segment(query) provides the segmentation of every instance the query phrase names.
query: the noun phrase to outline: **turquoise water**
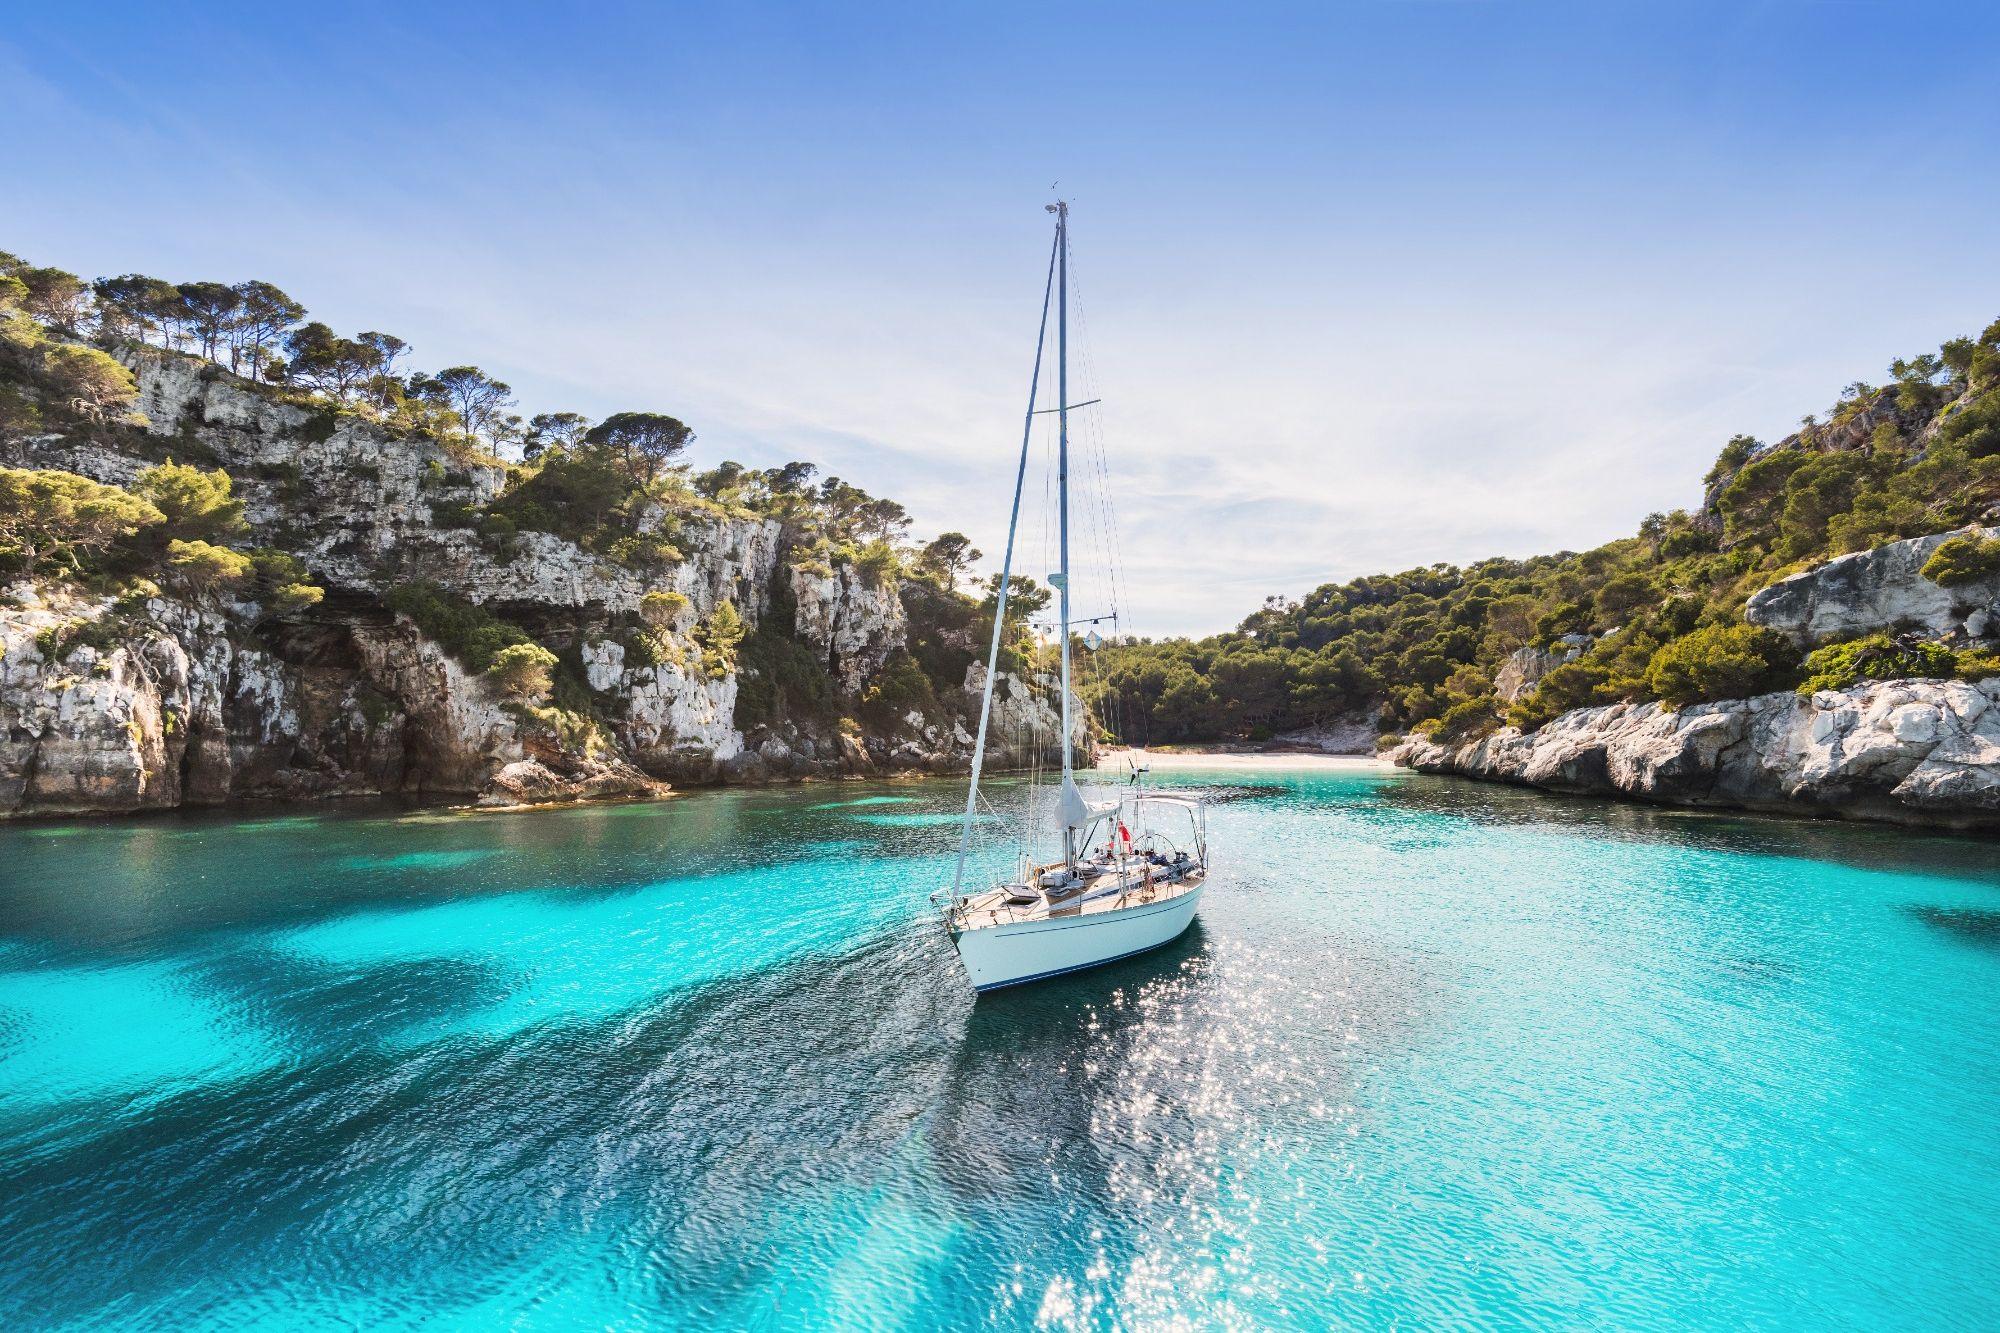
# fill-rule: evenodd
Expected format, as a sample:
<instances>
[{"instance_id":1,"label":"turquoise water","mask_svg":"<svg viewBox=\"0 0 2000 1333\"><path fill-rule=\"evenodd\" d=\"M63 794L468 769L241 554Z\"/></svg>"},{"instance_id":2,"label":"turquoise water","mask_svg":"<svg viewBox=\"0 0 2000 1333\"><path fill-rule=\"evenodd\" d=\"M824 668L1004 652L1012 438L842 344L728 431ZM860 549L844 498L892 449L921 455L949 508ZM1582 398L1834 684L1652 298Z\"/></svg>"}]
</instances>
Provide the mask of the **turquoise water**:
<instances>
[{"instance_id":1,"label":"turquoise water","mask_svg":"<svg viewBox=\"0 0 2000 1333\"><path fill-rule=\"evenodd\" d=\"M667 804L498 815L368 813L29 826L0 830L0 1327L1278 1327L1283 1326L1994 1327L2000 1312L2000 844L1868 829L1650 811L1403 775L1324 771L1217 775L1216 873L1195 930L1154 956L974 1002L922 900L953 848L954 783L703 794Z\"/></svg>"}]
</instances>

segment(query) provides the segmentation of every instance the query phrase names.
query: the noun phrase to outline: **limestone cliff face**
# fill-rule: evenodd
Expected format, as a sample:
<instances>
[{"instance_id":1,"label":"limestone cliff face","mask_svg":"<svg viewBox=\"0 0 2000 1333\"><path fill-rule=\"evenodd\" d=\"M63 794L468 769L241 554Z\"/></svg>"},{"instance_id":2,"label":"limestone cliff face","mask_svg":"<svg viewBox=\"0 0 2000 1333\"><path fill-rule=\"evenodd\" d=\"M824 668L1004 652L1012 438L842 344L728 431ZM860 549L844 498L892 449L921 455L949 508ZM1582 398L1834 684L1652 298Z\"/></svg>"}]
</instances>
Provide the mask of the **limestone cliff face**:
<instances>
[{"instance_id":1,"label":"limestone cliff face","mask_svg":"<svg viewBox=\"0 0 2000 1333\"><path fill-rule=\"evenodd\" d=\"M616 755L573 755L540 727L503 707L491 691L407 623L382 615L338 625L300 625L268 647L246 646L242 630L251 606L198 607L160 598L130 609L23 584L8 589L12 604L0 620L0 814L49 814L153 810L252 799L301 800L397 792L418 795L494 795L531 785L540 800L587 794L650 794L662 787ZM102 642L66 643L61 636L81 624Z\"/></svg>"},{"instance_id":2,"label":"limestone cliff face","mask_svg":"<svg viewBox=\"0 0 2000 1333\"><path fill-rule=\"evenodd\" d=\"M1801 697L1789 692L1670 710L1658 704L1622 704L1567 712L1530 735L1509 728L1457 747L1413 737L1390 754L1394 761L1410 768L1577 793L1625 796L1668 804L1733 807L1960 828L2000 828L2000 677L1979 682L1916 680L1881 682Z\"/></svg>"},{"instance_id":3,"label":"limestone cliff face","mask_svg":"<svg viewBox=\"0 0 2000 1333\"><path fill-rule=\"evenodd\" d=\"M1932 636L1958 636L1977 639L2000 633L2000 575L1947 589L1922 576L1920 571L1939 546L1956 535L2000 537L2000 528L1969 528L1960 533L1942 533L1890 543L1868 551L1842 556L1783 580L1753 595L1744 613L1748 622L1785 633L1803 643L1817 644L1879 631L1917 631Z\"/></svg>"},{"instance_id":4,"label":"limestone cliff face","mask_svg":"<svg viewBox=\"0 0 2000 1333\"><path fill-rule=\"evenodd\" d=\"M823 649L826 664L837 686L845 693L858 693L865 681L883 666L891 653L905 644L906 619L900 598L894 586L872 586L859 570L849 566L825 574L796 568L788 572L797 608L795 622L798 634Z\"/></svg>"},{"instance_id":5,"label":"limestone cliff face","mask_svg":"<svg viewBox=\"0 0 2000 1333\"><path fill-rule=\"evenodd\" d=\"M792 566L777 520L706 512L644 514L641 531L668 526L683 560L642 571L611 562L549 532L481 533L466 516L501 494L505 472L426 439L400 438L359 418L292 404L191 358L145 350L129 354L149 424L139 437L43 435L0 448L0 464L66 470L122 485L165 457L229 472L246 504L249 542L295 553L328 595L318 608L271 616L251 602L156 599L130 606L24 580L0 596L0 815L160 809L256 798L299 799L384 793L473 798L490 804L659 792L667 783L961 769L971 754L965 716L976 715L977 693L941 700L939 716L915 715L882 732L786 718L759 728L754 747L737 724L739 666L704 655L699 629L727 602L753 632L783 596L793 638L827 670L842 710L853 709L907 637L907 616L894 579L872 582L853 566L813 572ZM598 729L588 737L501 697L382 600L390 588L419 580L508 619L571 660L589 688ZM631 650L644 596L678 592L686 604L641 661ZM1024 761L1002 745L997 763Z\"/></svg>"},{"instance_id":6,"label":"limestone cliff face","mask_svg":"<svg viewBox=\"0 0 2000 1333\"><path fill-rule=\"evenodd\" d=\"M1950 680L1893 680L1800 696L1787 692L1671 710L1657 703L1613 705L1567 712L1529 735L1508 727L1476 741L1453 745L1414 735L1390 753L1395 762L1415 769L1580 793L1618 795L1671 804L1724 806L1963 828L2000 828L2000 677L1975 684ZM1919 572L1938 547L1957 533L1942 533L1889 544L1822 563L1754 594L1745 612L1748 622L1788 635L1803 648L1885 631L1973 645L2000 636L2000 576L1946 589ZM1524 648L1500 672L1499 692L1511 702L1560 659ZM1972 529L1974 536L2000 536L2000 529Z\"/></svg>"}]
</instances>

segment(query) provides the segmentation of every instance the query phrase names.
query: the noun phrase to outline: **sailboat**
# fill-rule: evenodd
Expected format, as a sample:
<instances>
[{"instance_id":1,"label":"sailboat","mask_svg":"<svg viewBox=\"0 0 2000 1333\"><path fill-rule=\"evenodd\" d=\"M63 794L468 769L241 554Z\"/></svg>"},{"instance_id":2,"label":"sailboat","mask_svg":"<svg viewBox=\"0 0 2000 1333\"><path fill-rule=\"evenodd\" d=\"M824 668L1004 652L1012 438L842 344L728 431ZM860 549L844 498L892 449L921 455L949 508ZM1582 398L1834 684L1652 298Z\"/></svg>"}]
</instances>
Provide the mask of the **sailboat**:
<instances>
[{"instance_id":1,"label":"sailboat","mask_svg":"<svg viewBox=\"0 0 2000 1333\"><path fill-rule=\"evenodd\" d=\"M982 992L1070 973L1130 957L1169 943L1186 931L1198 908L1209 868L1205 809L1199 795L1148 789L1145 769L1135 763L1122 787L1088 793L1076 782L1072 675L1072 618L1070 566L1070 411L1083 405L1069 402L1069 285L1068 204L1050 204L1056 225L995 612L954 881L931 896L941 906L948 934L974 990ZM1061 847L1019 855L1012 875L970 893L966 885L1010 589L1028 458L1036 416L1037 398L1053 287L1057 314L1057 490L1060 572L1049 580L1059 594L1061 761L1052 822Z\"/></svg>"}]
</instances>

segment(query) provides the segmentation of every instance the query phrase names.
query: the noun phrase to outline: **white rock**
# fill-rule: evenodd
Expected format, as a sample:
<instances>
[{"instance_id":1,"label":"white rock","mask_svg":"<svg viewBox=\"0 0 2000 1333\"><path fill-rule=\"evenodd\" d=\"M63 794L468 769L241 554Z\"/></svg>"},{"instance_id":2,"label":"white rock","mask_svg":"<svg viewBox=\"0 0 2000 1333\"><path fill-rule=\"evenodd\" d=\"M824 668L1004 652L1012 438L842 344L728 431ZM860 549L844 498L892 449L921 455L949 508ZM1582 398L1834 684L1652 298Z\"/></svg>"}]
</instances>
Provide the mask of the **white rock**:
<instances>
[{"instance_id":1,"label":"white rock","mask_svg":"<svg viewBox=\"0 0 2000 1333\"><path fill-rule=\"evenodd\" d=\"M1506 728L1473 743L1450 748L1423 737L1407 738L1390 756L1405 767L1571 791L1617 794L1673 804L1737 806L1958 826L2000 826L2000 711L1992 707L2000 680L1967 683L1930 680L1867 684L1801 699L1790 692L1691 707L1672 714L1655 705L1614 705L1565 713L1530 735Z\"/></svg>"},{"instance_id":2,"label":"white rock","mask_svg":"<svg viewBox=\"0 0 2000 1333\"><path fill-rule=\"evenodd\" d=\"M1897 740L1907 743L1928 743L1936 740L1939 720L1939 710L1932 705L1912 702L1897 708L1890 717L1890 727Z\"/></svg>"},{"instance_id":3,"label":"white rock","mask_svg":"<svg viewBox=\"0 0 2000 1333\"><path fill-rule=\"evenodd\" d=\"M611 640L596 640L584 643L581 653L587 681L593 690L607 692L621 687L624 682L625 664L625 651L622 644Z\"/></svg>"},{"instance_id":4,"label":"white rock","mask_svg":"<svg viewBox=\"0 0 2000 1333\"><path fill-rule=\"evenodd\" d=\"M1802 642L1821 643L1879 631L1912 630L1941 635L1964 627L1976 635L1986 633L1987 620L1981 620L1979 630L1970 630L1969 618L1990 608L2000 596L2000 575L1947 589L1923 577L1920 571L1938 547L1960 532L1914 538L1836 558L1765 588L1751 597L1745 613L1748 622L1785 633ZM2000 538L2000 528L1972 528L1964 533Z\"/></svg>"}]
</instances>

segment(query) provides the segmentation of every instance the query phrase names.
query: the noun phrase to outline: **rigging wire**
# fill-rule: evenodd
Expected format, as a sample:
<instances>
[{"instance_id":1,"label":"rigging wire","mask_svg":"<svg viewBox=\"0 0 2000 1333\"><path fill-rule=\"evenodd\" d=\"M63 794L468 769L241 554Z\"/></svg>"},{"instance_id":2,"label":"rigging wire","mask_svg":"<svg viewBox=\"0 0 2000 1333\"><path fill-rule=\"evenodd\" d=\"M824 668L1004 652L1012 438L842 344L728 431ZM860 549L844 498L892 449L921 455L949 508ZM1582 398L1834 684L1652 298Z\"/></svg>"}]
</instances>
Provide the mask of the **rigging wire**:
<instances>
[{"instance_id":1,"label":"rigging wire","mask_svg":"<svg viewBox=\"0 0 2000 1333\"><path fill-rule=\"evenodd\" d=\"M1011 651L1020 643L1020 688L1026 692L1028 707L1015 709L1011 727L1016 771L1026 770L1025 791L1008 804L1017 817L1008 821L982 792L976 798L998 825L993 838L981 838L983 850L999 851L1005 844L1005 830L1012 824L1014 865L1031 867L1045 832L1060 825L1060 797L1042 781L1055 766L1065 762L1070 739L1052 719L1062 717L1061 682L1048 660L1062 652L1070 628L1056 611L1053 637L1045 640L1038 627L1040 614L1020 613L1018 638L999 625L1000 643ZM1098 400L1082 414L1081 431L1072 430L1071 500L1083 521L1072 520L1072 540L1080 527L1091 563L1101 572L1101 592L1109 607L1113 642L1130 635L1129 592L1117 522L1116 497L1085 310L1066 231L1062 243L1076 323L1070 334L1078 349L1078 387L1072 407ZM1061 562L1057 496L1060 413L1041 413L1040 463L1042 476L1041 524L1033 540L1022 541L1022 555L1043 559L1039 576L1030 564L1016 569L1056 593L1047 576ZM1096 695L1108 730L1124 744L1132 744L1123 693L1113 688L1094 649L1072 659L1073 688L1078 696ZM1072 567L1069 594L1074 607L1078 591L1077 568ZM1144 707L1134 708L1142 730L1151 722ZM1087 575L1083 581L1095 596L1098 582ZM1025 540L1033 529L1023 524L1019 534Z\"/></svg>"},{"instance_id":2,"label":"rigging wire","mask_svg":"<svg viewBox=\"0 0 2000 1333\"><path fill-rule=\"evenodd\" d=\"M1087 462L1092 466L1097 485L1095 527L1106 572L1113 623L1113 638L1134 633L1128 611L1130 603L1116 511L1116 491L1109 466L1102 407L1086 417L1085 440ZM1070 294L1077 329L1073 338L1080 349L1085 397L1100 397L1084 298L1077 263L1072 255L1069 262ZM1113 716L1108 720L1121 743L1130 745L1133 739L1126 726L1123 693L1112 690L1099 671L1100 697ZM1138 710L1143 727L1151 721L1142 708Z\"/></svg>"}]
</instances>

